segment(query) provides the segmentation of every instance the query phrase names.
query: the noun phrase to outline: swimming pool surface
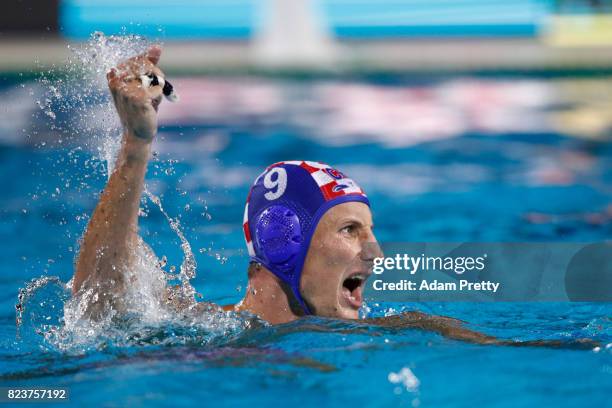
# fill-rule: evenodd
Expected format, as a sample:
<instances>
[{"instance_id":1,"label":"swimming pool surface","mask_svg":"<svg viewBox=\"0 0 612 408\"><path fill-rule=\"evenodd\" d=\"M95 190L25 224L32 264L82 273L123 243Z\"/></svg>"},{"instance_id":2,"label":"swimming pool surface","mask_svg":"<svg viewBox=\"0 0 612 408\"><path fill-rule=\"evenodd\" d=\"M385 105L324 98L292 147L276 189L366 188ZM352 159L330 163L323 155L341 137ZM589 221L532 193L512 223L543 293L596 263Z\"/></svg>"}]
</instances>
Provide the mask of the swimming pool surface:
<instances>
[{"instance_id":1,"label":"swimming pool surface","mask_svg":"<svg viewBox=\"0 0 612 408\"><path fill-rule=\"evenodd\" d=\"M97 148L108 125L96 115L97 98L91 111L57 110L51 115L35 105L44 98L50 84L4 78L1 82L0 171L1 302L0 307L0 386L43 386L68 387L71 402L84 406L231 406L238 405L467 407L480 406L607 406L612 396L612 306L608 303L468 303L368 304L374 317L410 309L461 318L472 328L499 337L518 340L590 338L602 344L599 350L500 347L467 344L416 330L393 330L312 318L281 326L244 330L239 320L201 324L178 319L149 324L130 321L110 332L79 337L61 330L64 305L69 296L64 284L70 279L78 242L106 178L106 166ZM569 79L445 77L416 81L400 77L285 79L245 77L193 77L173 80L182 98L182 104L161 106L161 129L147 177L148 190L160 197L168 216L178 220L196 258L198 274L192 283L205 299L224 304L239 301L245 289L247 262L241 228L243 207L249 185L262 168L279 160L306 159L332 163L359 181L371 199L379 241L586 242L608 240L612 233L612 151L609 131L575 120L574 112L604 120L607 98L597 99L598 90L610 86L607 78ZM144 198L141 233L159 257L166 256L169 265L180 266L183 256L180 240L156 205ZM27 291L20 328L15 323L19 290L34 278L59 276ZM58 124L75 116L79 122L63 127Z\"/></svg>"}]
</instances>

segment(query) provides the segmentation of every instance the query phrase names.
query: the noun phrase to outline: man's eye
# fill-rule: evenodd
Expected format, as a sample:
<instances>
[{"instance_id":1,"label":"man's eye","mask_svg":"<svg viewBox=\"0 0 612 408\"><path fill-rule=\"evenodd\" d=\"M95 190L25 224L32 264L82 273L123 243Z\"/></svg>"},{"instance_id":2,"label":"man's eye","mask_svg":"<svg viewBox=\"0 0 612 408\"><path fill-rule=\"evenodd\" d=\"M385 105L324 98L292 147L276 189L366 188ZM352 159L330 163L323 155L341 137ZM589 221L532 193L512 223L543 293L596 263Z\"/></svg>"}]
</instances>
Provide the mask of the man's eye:
<instances>
[{"instance_id":1,"label":"man's eye","mask_svg":"<svg viewBox=\"0 0 612 408\"><path fill-rule=\"evenodd\" d=\"M352 234L355 230L355 227L353 225L349 225L344 227L340 230L342 233Z\"/></svg>"}]
</instances>

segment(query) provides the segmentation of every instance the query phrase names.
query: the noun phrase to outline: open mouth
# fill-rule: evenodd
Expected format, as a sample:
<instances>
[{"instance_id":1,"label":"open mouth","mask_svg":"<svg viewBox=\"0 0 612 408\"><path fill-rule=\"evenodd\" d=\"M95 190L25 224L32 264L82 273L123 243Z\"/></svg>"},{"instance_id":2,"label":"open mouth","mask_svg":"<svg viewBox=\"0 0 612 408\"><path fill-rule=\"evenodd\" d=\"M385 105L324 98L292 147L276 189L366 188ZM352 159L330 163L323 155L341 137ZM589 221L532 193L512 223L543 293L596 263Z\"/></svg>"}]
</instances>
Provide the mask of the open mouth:
<instances>
[{"instance_id":1,"label":"open mouth","mask_svg":"<svg viewBox=\"0 0 612 408\"><path fill-rule=\"evenodd\" d=\"M343 281L342 290L342 294L343 296L351 307L358 309L361 307L363 299L363 288L368 275L357 273L349 276Z\"/></svg>"}]
</instances>

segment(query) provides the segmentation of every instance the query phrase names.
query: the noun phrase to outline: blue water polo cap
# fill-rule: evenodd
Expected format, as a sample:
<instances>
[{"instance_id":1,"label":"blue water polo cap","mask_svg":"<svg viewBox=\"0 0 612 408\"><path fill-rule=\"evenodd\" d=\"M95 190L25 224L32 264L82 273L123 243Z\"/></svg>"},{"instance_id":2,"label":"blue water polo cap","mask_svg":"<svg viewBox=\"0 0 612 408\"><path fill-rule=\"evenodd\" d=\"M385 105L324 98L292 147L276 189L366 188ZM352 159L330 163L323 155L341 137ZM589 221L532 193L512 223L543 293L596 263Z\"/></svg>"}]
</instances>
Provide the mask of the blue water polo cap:
<instances>
[{"instance_id":1,"label":"blue water polo cap","mask_svg":"<svg viewBox=\"0 0 612 408\"><path fill-rule=\"evenodd\" d=\"M324 163L308 161L285 161L270 165L255 181L249 192L244 212L243 229L251 262L259 262L288 285L306 314L311 313L299 290L301 274L311 240L317 225L323 215L333 206L347 202L362 202L369 206L368 198L360 187L351 179L341 172Z\"/></svg>"}]
</instances>

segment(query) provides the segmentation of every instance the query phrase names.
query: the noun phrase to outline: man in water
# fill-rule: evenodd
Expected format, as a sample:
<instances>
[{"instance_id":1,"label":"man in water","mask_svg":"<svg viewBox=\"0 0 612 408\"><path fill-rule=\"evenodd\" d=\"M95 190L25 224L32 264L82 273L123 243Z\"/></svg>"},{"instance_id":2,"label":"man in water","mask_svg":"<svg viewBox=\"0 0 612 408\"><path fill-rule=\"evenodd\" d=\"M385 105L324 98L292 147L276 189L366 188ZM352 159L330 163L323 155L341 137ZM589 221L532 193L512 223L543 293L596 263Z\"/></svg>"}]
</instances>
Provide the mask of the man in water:
<instances>
[{"instance_id":1,"label":"man in water","mask_svg":"<svg viewBox=\"0 0 612 408\"><path fill-rule=\"evenodd\" d=\"M248 271L248 286L245 297L236 305L223 306L225 310L249 312L272 324L286 323L307 315L356 320L363 300L362 293L375 257L381 256L373 231L373 221L367 197L356 183L338 170L318 162L289 161L272 164L256 179L247 199L243 227L251 262ZM157 111L162 99L164 81L145 81L140 78L165 77L157 66L161 53L160 47L152 47L144 54L130 59L107 74L109 88L124 130L121 148L114 169L84 234L76 266L72 289L75 295L89 291L95 295L89 297L90 315L94 318L111 306L120 309L121 297L131 283L130 272L135 268L140 240L138 233L138 213L147 165L151 152L151 144L157 132ZM366 319L367 323L390 327L410 327L434 331L451 338L487 344L511 344L464 328L459 320L414 312L386 318ZM170 287L161 295L174 305L186 304L193 306L195 299L175 299Z\"/></svg>"},{"instance_id":2,"label":"man in water","mask_svg":"<svg viewBox=\"0 0 612 408\"><path fill-rule=\"evenodd\" d=\"M337 170L318 162L290 161L274 164L258 177L251 189L247 201L243 226L251 261L248 271L249 283L244 299L236 305L224 308L250 312L273 324L288 322L308 314L349 319L356 319L361 306L364 284L370 274L373 258L381 255L372 230L373 224L367 197L356 183ZM163 79L163 74L157 66L162 50L154 46L146 54L131 59L107 73L108 84L124 130L121 148L116 165L90 221L82 242L73 283L74 294L85 288L94 288L99 292L111 291L115 295L126 289L126 272L132 268L138 243L138 212L151 145L157 130L157 111L162 98L162 85L143 84L142 76L151 74Z\"/></svg>"}]
</instances>

